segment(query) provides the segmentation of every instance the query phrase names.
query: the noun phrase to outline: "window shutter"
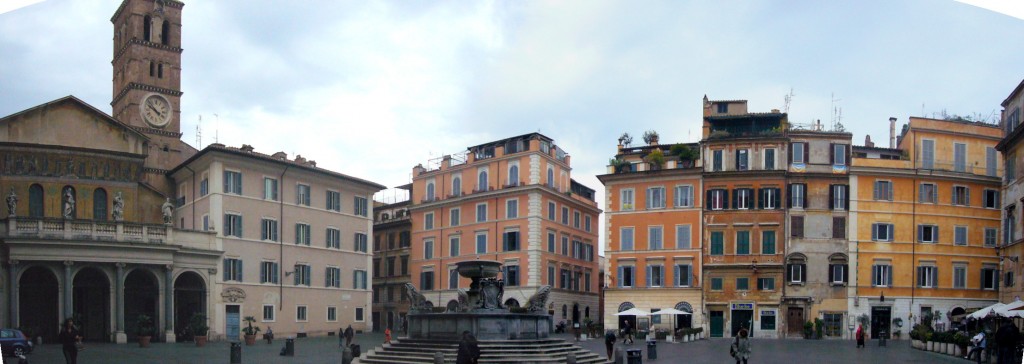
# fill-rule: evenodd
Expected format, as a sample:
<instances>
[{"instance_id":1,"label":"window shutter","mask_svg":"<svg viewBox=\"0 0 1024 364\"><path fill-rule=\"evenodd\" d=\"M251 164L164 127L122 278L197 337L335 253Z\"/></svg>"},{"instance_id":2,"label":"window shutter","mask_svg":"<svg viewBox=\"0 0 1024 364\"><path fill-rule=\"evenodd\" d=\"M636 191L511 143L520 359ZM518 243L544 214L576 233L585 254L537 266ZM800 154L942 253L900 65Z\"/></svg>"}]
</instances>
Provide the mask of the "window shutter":
<instances>
[{"instance_id":1,"label":"window shutter","mask_svg":"<svg viewBox=\"0 0 1024 364\"><path fill-rule=\"evenodd\" d=\"M230 276L229 263L229 259L223 259L223 267L224 267L222 276L222 280L225 281L229 280Z\"/></svg>"},{"instance_id":2,"label":"window shutter","mask_svg":"<svg viewBox=\"0 0 1024 364\"><path fill-rule=\"evenodd\" d=\"M725 209L729 207L730 198L729 190L727 189L721 189L722 201L722 208ZM735 198L735 196L732 197Z\"/></svg>"},{"instance_id":3,"label":"window shutter","mask_svg":"<svg viewBox=\"0 0 1024 364\"><path fill-rule=\"evenodd\" d=\"M872 266L871 283L872 287L873 286L877 285L875 284L878 280L877 276L878 272L878 267L880 266L874 265L876 266Z\"/></svg>"},{"instance_id":4,"label":"window shutter","mask_svg":"<svg viewBox=\"0 0 1024 364\"><path fill-rule=\"evenodd\" d=\"M684 280L681 275L681 266L677 264L678 265L674 265L673 278L675 282L674 286L679 287Z\"/></svg>"},{"instance_id":5,"label":"window shutter","mask_svg":"<svg viewBox=\"0 0 1024 364\"><path fill-rule=\"evenodd\" d=\"M232 230L230 230L231 226L231 222L229 220L229 215L225 214L223 217L223 232L225 236Z\"/></svg>"},{"instance_id":6,"label":"window shutter","mask_svg":"<svg viewBox=\"0 0 1024 364\"><path fill-rule=\"evenodd\" d=\"M791 164L793 163L793 145L796 143L790 143L790 145L788 149L788 163Z\"/></svg>"},{"instance_id":7,"label":"window shutter","mask_svg":"<svg viewBox=\"0 0 1024 364\"><path fill-rule=\"evenodd\" d=\"M704 201L705 207L706 210L710 210L712 205L712 190L707 190L706 192L706 196Z\"/></svg>"},{"instance_id":8,"label":"window shutter","mask_svg":"<svg viewBox=\"0 0 1024 364\"><path fill-rule=\"evenodd\" d=\"M740 170L740 150L737 150L733 153L735 154L734 163L735 167L734 170Z\"/></svg>"},{"instance_id":9,"label":"window shutter","mask_svg":"<svg viewBox=\"0 0 1024 364\"><path fill-rule=\"evenodd\" d=\"M805 164L809 164L809 147L808 149L809 144L805 142L804 144L803 142L803 161Z\"/></svg>"},{"instance_id":10,"label":"window shutter","mask_svg":"<svg viewBox=\"0 0 1024 364\"><path fill-rule=\"evenodd\" d=\"M791 282L793 281L792 277L793 269L793 264L789 264L787 265L786 274L786 278L787 282Z\"/></svg>"},{"instance_id":11,"label":"window shutter","mask_svg":"<svg viewBox=\"0 0 1024 364\"><path fill-rule=\"evenodd\" d=\"M649 188L645 190L645 208L651 208L652 204L652 196L651 189Z\"/></svg>"},{"instance_id":12,"label":"window shutter","mask_svg":"<svg viewBox=\"0 0 1024 364\"><path fill-rule=\"evenodd\" d=\"M686 285L692 287L693 285L693 271L692 266L688 265L685 266L686 274Z\"/></svg>"},{"instance_id":13,"label":"window shutter","mask_svg":"<svg viewBox=\"0 0 1024 364\"><path fill-rule=\"evenodd\" d=\"M965 188L965 198L964 205L966 206L970 206L970 200L971 202L970 195L970 190L969 188Z\"/></svg>"},{"instance_id":14,"label":"window shutter","mask_svg":"<svg viewBox=\"0 0 1024 364\"><path fill-rule=\"evenodd\" d=\"M916 267L917 281L917 286L919 287L923 287L925 282L925 278L923 274L923 267L918 266L920 267Z\"/></svg>"},{"instance_id":15,"label":"window shutter","mask_svg":"<svg viewBox=\"0 0 1024 364\"><path fill-rule=\"evenodd\" d=\"M879 198L879 185L878 181L875 181L873 184L873 199L878 200Z\"/></svg>"},{"instance_id":16,"label":"window shutter","mask_svg":"<svg viewBox=\"0 0 1024 364\"><path fill-rule=\"evenodd\" d=\"M240 259L237 260L237 264L235 267L236 280L240 282L243 281L243 261Z\"/></svg>"},{"instance_id":17,"label":"window shutter","mask_svg":"<svg viewBox=\"0 0 1024 364\"><path fill-rule=\"evenodd\" d=\"M801 271L800 274L800 282L804 282L808 281L806 279L807 272L806 271L806 264L800 264Z\"/></svg>"},{"instance_id":18,"label":"window shutter","mask_svg":"<svg viewBox=\"0 0 1024 364\"><path fill-rule=\"evenodd\" d=\"M835 208L834 200L835 198L835 191L836 185L829 185L828 205L830 210L834 210Z\"/></svg>"},{"instance_id":19,"label":"window shutter","mask_svg":"<svg viewBox=\"0 0 1024 364\"><path fill-rule=\"evenodd\" d=\"M938 286L937 282L939 274L937 265L936 267L933 267L933 273L932 277L931 286L934 288L938 288Z\"/></svg>"},{"instance_id":20,"label":"window shutter","mask_svg":"<svg viewBox=\"0 0 1024 364\"><path fill-rule=\"evenodd\" d=\"M756 198L754 192L755 190L752 188L748 188L747 191L748 198L746 204L748 205L746 206L749 210L754 208L754 202Z\"/></svg>"},{"instance_id":21,"label":"window shutter","mask_svg":"<svg viewBox=\"0 0 1024 364\"><path fill-rule=\"evenodd\" d=\"M771 188L774 192L774 209L781 209L781 188Z\"/></svg>"},{"instance_id":22,"label":"window shutter","mask_svg":"<svg viewBox=\"0 0 1024 364\"><path fill-rule=\"evenodd\" d=\"M894 241L894 225L892 224L887 224L886 227L887 227L888 237L888 241Z\"/></svg>"},{"instance_id":23,"label":"window shutter","mask_svg":"<svg viewBox=\"0 0 1024 364\"><path fill-rule=\"evenodd\" d=\"M844 264L843 267L843 281L844 283L848 283L849 282L848 278L849 274L849 266L848 264Z\"/></svg>"},{"instance_id":24,"label":"window shutter","mask_svg":"<svg viewBox=\"0 0 1024 364\"><path fill-rule=\"evenodd\" d=\"M887 278L887 285L888 287L892 287L893 285L893 274L892 267L893 266L889 265L888 273Z\"/></svg>"},{"instance_id":25,"label":"window shutter","mask_svg":"<svg viewBox=\"0 0 1024 364\"><path fill-rule=\"evenodd\" d=\"M273 267L271 277L272 275L273 281L274 283L279 282L279 274L278 269L279 269L277 264L274 264Z\"/></svg>"},{"instance_id":26,"label":"window shutter","mask_svg":"<svg viewBox=\"0 0 1024 364\"><path fill-rule=\"evenodd\" d=\"M503 251L509 251L509 233L505 232L507 233L502 234L503 246Z\"/></svg>"},{"instance_id":27,"label":"window shutter","mask_svg":"<svg viewBox=\"0 0 1024 364\"><path fill-rule=\"evenodd\" d=\"M892 201L894 201L893 185L895 185L893 183L889 183L886 185L887 193L887 200Z\"/></svg>"},{"instance_id":28,"label":"window shutter","mask_svg":"<svg viewBox=\"0 0 1024 364\"><path fill-rule=\"evenodd\" d=\"M229 174L230 173L225 171L223 174L223 180L224 178L223 187L223 193L227 193L231 191L230 186L231 188L229 177L228 179Z\"/></svg>"},{"instance_id":29,"label":"window shutter","mask_svg":"<svg viewBox=\"0 0 1024 364\"><path fill-rule=\"evenodd\" d=\"M830 283L834 282L834 273L835 266L834 264L830 264L828 267L828 283Z\"/></svg>"},{"instance_id":30,"label":"window shutter","mask_svg":"<svg viewBox=\"0 0 1024 364\"><path fill-rule=\"evenodd\" d=\"M842 190L843 188L844 194L844 209L848 211L850 208L850 196L849 185L843 185Z\"/></svg>"},{"instance_id":31,"label":"window shutter","mask_svg":"<svg viewBox=\"0 0 1024 364\"><path fill-rule=\"evenodd\" d=\"M267 277L267 273L261 264L260 271L260 282L263 283L268 281Z\"/></svg>"},{"instance_id":32,"label":"window shutter","mask_svg":"<svg viewBox=\"0 0 1024 364\"><path fill-rule=\"evenodd\" d=\"M933 241L934 242L939 242L939 232L940 230L938 226L933 226L932 229L933 237L932 235Z\"/></svg>"},{"instance_id":33,"label":"window shutter","mask_svg":"<svg viewBox=\"0 0 1024 364\"><path fill-rule=\"evenodd\" d=\"M293 272L294 284L295 285L299 285L300 283L300 267L298 266L296 266Z\"/></svg>"},{"instance_id":34,"label":"window shutter","mask_svg":"<svg viewBox=\"0 0 1024 364\"><path fill-rule=\"evenodd\" d=\"M624 267L620 266L616 268L618 272L617 279L618 287L623 287L623 281Z\"/></svg>"},{"instance_id":35,"label":"window shutter","mask_svg":"<svg viewBox=\"0 0 1024 364\"><path fill-rule=\"evenodd\" d=\"M787 206L788 208L792 208L793 206L792 202L793 198L793 184L789 184L788 187L787 196L786 201L787 199Z\"/></svg>"},{"instance_id":36,"label":"window shutter","mask_svg":"<svg viewBox=\"0 0 1024 364\"><path fill-rule=\"evenodd\" d=\"M759 188L758 191L758 209L764 209L766 196L766 189L764 188Z\"/></svg>"},{"instance_id":37,"label":"window shutter","mask_svg":"<svg viewBox=\"0 0 1024 364\"><path fill-rule=\"evenodd\" d=\"M878 224L872 224L871 227L871 237L872 241L877 241L878 239Z\"/></svg>"},{"instance_id":38,"label":"window shutter","mask_svg":"<svg viewBox=\"0 0 1024 364\"><path fill-rule=\"evenodd\" d=\"M646 286L649 287L651 286L652 280L652 268L651 266L647 266L646 269Z\"/></svg>"},{"instance_id":39,"label":"window shutter","mask_svg":"<svg viewBox=\"0 0 1024 364\"><path fill-rule=\"evenodd\" d=\"M835 149L836 144L831 144L829 145L830 153L830 161L832 164L836 164L836 160Z\"/></svg>"}]
</instances>

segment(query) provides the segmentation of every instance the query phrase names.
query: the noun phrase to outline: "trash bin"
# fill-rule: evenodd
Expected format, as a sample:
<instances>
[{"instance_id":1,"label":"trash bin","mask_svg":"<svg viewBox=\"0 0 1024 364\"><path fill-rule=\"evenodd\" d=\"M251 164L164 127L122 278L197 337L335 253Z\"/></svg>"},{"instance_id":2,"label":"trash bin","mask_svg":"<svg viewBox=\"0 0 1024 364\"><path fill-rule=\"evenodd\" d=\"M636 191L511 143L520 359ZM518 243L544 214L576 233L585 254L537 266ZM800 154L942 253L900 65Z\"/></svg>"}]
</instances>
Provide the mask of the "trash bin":
<instances>
[{"instance_id":1,"label":"trash bin","mask_svg":"<svg viewBox=\"0 0 1024 364\"><path fill-rule=\"evenodd\" d=\"M241 352L242 348L240 342L231 342L230 347L230 364L242 364Z\"/></svg>"},{"instance_id":2,"label":"trash bin","mask_svg":"<svg viewBox=\"0 0 1024 364\"><path fill-rule=\"evenodd\" d=\"M647 343L647 349L648 355L647 357L649 360L653 360L657 359L657 354L656 341L654 340L648 340Z\"/></svg>"},{"instance_id":3,"label":"trash bin","mask_svg":"<svg viewBox=\"0 0 1024 364\"><path fill-rule=\"evenodd\" d=\"M285 356L294 356L295 354L295 339L292 337L290 337L286 339L285 348Z\"/></svg>"},{"instance_id":4,"label":"trash bin","mask_svg":"<svg viewBox=\"0 0 1024 364\"><path fill-rule=\"evenodd\" d=\"M361 354L361 348L359 344L351 344L350 346L353 357L354 358L358 358Z\"/></svg>"},{"instance_id":5,"label":"trash bin","mask_svg":"<svg viewBox=\"0 0 1024 364\"><path fill-rule=\"evenodd\" d=\"M888 346L887 345L886 341L888 332L885 330L880 330L879 333L879 345L880 347L884 346Z\"/></svg>"},{"instance_id":6,"label":"trash bin","mask_svg":"<svg viewBox=\"0 0 1024 364\"><path fill-rule=\"evenodd\" d=\"M626 358L626 364L643 364L642 349L627 349L626 352L627 353Z\"/></svg>"}]
</instances>

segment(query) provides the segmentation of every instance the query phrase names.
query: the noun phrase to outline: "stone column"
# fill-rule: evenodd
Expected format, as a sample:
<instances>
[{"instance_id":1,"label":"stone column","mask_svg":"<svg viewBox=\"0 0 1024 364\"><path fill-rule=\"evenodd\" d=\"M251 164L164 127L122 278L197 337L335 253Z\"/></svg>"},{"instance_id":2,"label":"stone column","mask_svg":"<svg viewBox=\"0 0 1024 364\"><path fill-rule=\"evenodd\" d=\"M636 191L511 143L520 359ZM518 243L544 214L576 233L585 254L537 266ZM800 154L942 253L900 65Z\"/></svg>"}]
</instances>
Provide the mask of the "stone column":
<instances>
[{"instance_id":1,"label":"stone column","mask_svg":"<svg viewBox=\"0 0 1024 364\"><path fill-rule=\"evenodd\" d=\"M116 271L115 291L116 321L115 343L120 344L127 344L127 337L125 332L124 311L124 273L125 263L117 262L119 263L115 263Z\"/></svg>"},{"instance_id":2,"label":"stone column","mask_svg":"<svg viewBox=\"0 0 1024 364\"><path fill-rule=\"evenodd\" d=\"M17 327L21 324L19 322L18 298L19 292L17 274L19 261L15 260L10 260L8 263L9 284L8 282L9 304L9 308L8 327Z\"/></svg>"},{"instance_id":3,"label":"stone column","mask_svg":"<svg viewBox=\"0 0 1024 364\"><path fill-rule=\"evenodd\" d=\"M74 262L66 259L63 263L64 265L64 283L63 287L64 303L63 317L60 321L62 323L64 319L73 317L73 289L72 291L73 285L71 270Z\"/></svg>"},{"instance_id":4,"label":"stone column","mask_svg":"<svg viewBox=\"0 0 1024 364\"><path fill-rule=\"evenodd\" d=\"M173 309L174 296L173 289L174 285L173 278L173 265L167 264L169 265L165 265L165 307L164 311L165 315L165 341L171 343L176 341L176 336L174 332L174 314Z\"/></svg>"}]
</instances>

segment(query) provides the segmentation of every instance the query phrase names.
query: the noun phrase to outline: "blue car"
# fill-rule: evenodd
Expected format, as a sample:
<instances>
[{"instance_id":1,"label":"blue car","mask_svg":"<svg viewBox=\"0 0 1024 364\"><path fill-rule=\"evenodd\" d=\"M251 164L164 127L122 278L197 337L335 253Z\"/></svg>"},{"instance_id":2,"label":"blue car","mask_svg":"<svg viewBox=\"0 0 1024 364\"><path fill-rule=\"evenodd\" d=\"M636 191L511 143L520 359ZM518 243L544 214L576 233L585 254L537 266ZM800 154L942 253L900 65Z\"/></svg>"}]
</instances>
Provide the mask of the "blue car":
<instances>
[{"instance_id":1,"label":"blue car","mask_svg":"<svg viewBox=\"0 0 1024 364\"><path fill-rule=\"evenodd\" d=\"M12 329L0 329L0 348L6 356L18 356L31 353L33 349L33 344L20 330Z\"/></svg>"}]
</instances>

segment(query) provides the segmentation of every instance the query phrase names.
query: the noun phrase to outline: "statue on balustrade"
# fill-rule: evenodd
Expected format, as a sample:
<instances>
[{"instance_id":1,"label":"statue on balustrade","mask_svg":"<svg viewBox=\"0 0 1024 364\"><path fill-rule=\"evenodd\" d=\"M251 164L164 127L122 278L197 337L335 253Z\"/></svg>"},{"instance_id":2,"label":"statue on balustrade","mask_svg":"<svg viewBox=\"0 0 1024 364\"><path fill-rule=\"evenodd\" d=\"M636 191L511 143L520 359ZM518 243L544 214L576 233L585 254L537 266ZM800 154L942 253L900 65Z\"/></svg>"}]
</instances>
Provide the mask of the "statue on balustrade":
<instances>
[{"instance_id":1,"label":"statue on balustrade","mask_svg":"<svg viewBox=\"0 0 1024 364\"><path fill-rule=\"evenodd\" d=\"M74 215L76 201L75 200L71 187L69 187L64 190L63 217L66 219L72 219Z\"/></svg>"},{"instance_id":2,"label":"statue on balustrade","mask_svg":"<svg viewBox=\"0 0 1024 364\"><path fill-rule=\"evenodd\" d=\"M163 217L163 221L165 225L171 225L173 216L174 205L171 203L170 198L167 198L165 202L161 206Z\"/></svg>"},{"instance_id":3,"label":"statue on balustrade","mask_svg":"<svg viewBox=\"0 0 1024 364\"><path fill-rule=\"evenodd\" d=\"M16 217L16 210L18 198L13 187L12 187L9 194L6 199L7 205L9 212L8 217Z\"/></svg>"},{"instance_id":4,"label":"statue on balustrade","mask_svg":"<svg viewBox=\"0 0 1024 364\"><path fill-rule=\"evenodd\" d=\"M114 221L122 221L123 219L124 206L125 202L120 191L115 194L113 201L113 210L112 214Z\"/></svg>"}]
</instances>

